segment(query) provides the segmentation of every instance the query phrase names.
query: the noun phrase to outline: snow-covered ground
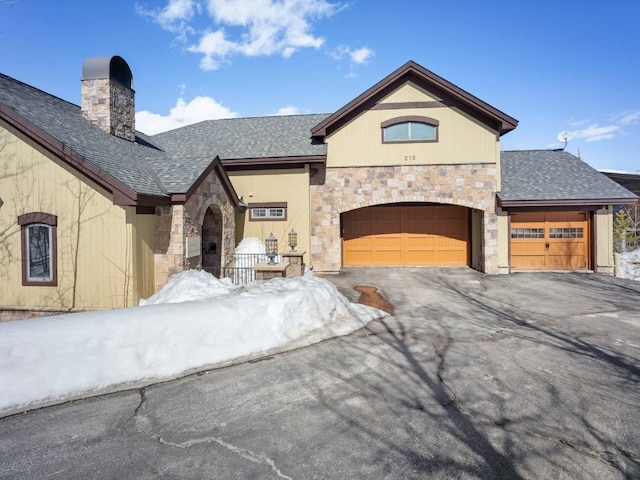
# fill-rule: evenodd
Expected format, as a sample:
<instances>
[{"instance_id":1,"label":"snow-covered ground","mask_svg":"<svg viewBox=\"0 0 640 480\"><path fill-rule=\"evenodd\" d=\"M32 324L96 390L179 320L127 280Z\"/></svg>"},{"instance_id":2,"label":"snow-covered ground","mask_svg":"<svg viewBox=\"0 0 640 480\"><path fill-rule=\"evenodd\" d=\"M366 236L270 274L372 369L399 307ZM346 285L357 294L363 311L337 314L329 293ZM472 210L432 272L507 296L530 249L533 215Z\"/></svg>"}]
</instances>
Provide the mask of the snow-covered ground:
<instances>
[{"instance_id":1,"label":"snow-covered ground","mask_svg":"<svg viewBox=\"0 0 640 480\"><path fill-rule=\"evenodd\" d=\"M311 344L332 337L347 334L386 314L379 310L349 302L332 284L309 273L301 277L280 278L238 286L201 271L190 270L174 276L164 288L137 307L97 312L77 313L0 323L0 416L97 393L137 387L219 365Z\"/></svg>"},{"instance_id":2,"label":"snow-covered ground","mask_svg":"<svg viewBox=\"0 0 640 480\"><path fill-rule=\"evenodd\" d=\"M620 273L619 277L624 278L640 281L640 248L632 252L622 253L620 255Z\"/></svg>"}]
</instances>

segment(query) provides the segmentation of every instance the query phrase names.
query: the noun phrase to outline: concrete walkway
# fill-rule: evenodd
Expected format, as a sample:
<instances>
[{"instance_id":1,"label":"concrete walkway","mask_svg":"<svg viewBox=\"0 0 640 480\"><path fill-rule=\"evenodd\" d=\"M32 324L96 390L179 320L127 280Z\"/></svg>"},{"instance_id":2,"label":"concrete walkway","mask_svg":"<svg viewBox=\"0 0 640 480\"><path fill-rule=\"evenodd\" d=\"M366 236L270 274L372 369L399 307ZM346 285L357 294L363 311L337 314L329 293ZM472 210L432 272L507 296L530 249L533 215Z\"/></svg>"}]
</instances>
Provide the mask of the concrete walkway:
<instances>
[{"instance_id":1,"label":"concrete walkway","mask_svg":"<svg viewBox=\"0 0 640 480\"><path fill-rule=\"evenodd\" d=\"M137 390L98 397L0 419L0 478L121 479L181 478L400 479L521 479L609 479L640 478L640 283L587 274L519 274L508 276L486 276L467 269L352 269L329 279L353 301L360 295L355 286L374 286L395 309L394 314L352 335L302 349Z\"/></svg>"}]
</instances>

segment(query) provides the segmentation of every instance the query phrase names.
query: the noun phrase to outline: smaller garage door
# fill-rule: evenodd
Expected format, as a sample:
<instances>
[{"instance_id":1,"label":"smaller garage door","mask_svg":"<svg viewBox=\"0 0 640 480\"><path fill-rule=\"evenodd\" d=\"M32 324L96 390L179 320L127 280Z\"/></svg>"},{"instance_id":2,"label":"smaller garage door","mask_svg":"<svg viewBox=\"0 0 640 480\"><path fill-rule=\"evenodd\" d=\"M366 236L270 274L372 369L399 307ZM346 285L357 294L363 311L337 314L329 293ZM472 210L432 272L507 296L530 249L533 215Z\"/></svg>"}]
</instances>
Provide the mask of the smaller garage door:
<instances>
[{"instance_id":1,"label":"smaller garage door","mask_svg":"<svg viewBox=\"0 0 640 480\"><path fill-rule=\"evenodd\" d=\"M392 205L394 206L376 206L357 209L343 214L343 266L371 265L400 266L420 266L424 265L459 266L468 265L468 225L467 208L454 206Z\"/></svg>"},{"instance_id":2,"label":"smaller garage door","mask_svg":"<svg viewBox=\"0 0 640 480\"><path fill-rule=\"evenodd\" d=\"M589 219L588 212L524 212L511 214L511 265L512 269L531 270L575 270L588 269L590 256Z\"/></svg>"}]
</instances>

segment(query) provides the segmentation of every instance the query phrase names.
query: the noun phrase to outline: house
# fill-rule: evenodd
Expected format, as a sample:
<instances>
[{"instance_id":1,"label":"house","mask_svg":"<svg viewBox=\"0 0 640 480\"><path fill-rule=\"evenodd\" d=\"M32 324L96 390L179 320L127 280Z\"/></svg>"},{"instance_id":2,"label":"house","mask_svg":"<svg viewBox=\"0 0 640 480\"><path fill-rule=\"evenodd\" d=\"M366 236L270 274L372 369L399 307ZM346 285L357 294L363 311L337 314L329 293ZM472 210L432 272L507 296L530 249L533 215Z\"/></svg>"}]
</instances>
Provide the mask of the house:
<instances>
[{"instance_id":1,"label":"house","mask_svg":"<svg viewBox=\"0 0 640 480\"><path fill-rule=\"evenodd\" d=\"M568 153L553 151L500 152L500 138L518 125L518 121L417 64L411 60L333 114L210 120L149 137L135 130L133 76L125 60L116 56L90 59L83 64L81 107L0 74L0 275L4 282L0 302L7 315L127 306L156 291L174 273L197 266L216 268L231 265L234 246L243 238L274 235L286 246L286 234L295 228L305 263L320 272L335 272L348 265L464 265L489 273L507 273L519 269L582 269L611 274L613 267L611 240L612 205L636 202L637 197Z\"/></svg>"},{"instance_id":2,"label":"house","mask_svg":"<svg viewBox=\"0 0 640 480\"><path fill-rule=\"evenodd\" d=\"M200 237L201 226L215 224L208 236L216 236L217 248L206 253L209 263L221 264L235 247L235 214L242 206L218 158L172 158L135 130L133 76L127 63L119 56L88 59L83 66L81 108L4 75L0 75L0 274L4 286L0 290L0 304L6 316L14 317L28 314L129 306L154 293L173 273L196 265L195 258L202 255L197 243L188 239Z\"/></svg>"}]
</instances>

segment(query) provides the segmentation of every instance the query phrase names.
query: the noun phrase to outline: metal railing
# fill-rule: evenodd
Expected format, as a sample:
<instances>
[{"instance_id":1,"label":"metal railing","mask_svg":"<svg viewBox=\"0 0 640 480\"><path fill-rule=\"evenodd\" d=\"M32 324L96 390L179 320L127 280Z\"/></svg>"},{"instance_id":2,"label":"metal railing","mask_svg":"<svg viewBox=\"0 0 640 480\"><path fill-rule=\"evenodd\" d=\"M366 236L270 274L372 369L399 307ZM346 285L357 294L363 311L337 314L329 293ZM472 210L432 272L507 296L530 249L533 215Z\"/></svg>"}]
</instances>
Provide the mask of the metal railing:
<instances>
[{"instance_id":1,"label":"metal railing","mask_svg":"<svg viewBox=\"0 0 640 480\"><path fill-rule=\"evenodd\" d=\"M255 280L255 271L251 268L258 263L267 263L268 261L266 254L234 254L234 259L226 267L201 267L200 269L212 274L217 278L230 278L236 285L250 282ZM283 261L279 254L274 261L279 262Z\"/></svg>"}]
</instances>

